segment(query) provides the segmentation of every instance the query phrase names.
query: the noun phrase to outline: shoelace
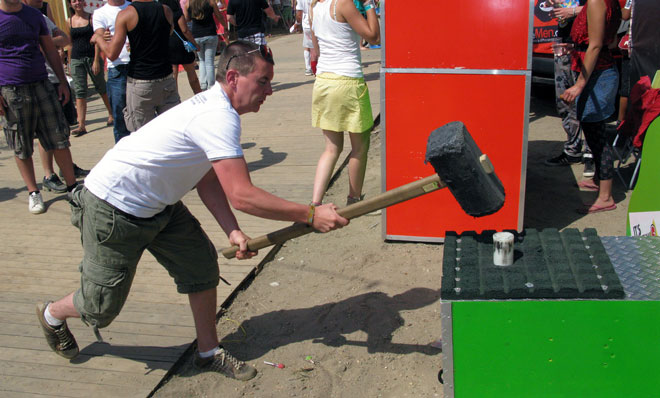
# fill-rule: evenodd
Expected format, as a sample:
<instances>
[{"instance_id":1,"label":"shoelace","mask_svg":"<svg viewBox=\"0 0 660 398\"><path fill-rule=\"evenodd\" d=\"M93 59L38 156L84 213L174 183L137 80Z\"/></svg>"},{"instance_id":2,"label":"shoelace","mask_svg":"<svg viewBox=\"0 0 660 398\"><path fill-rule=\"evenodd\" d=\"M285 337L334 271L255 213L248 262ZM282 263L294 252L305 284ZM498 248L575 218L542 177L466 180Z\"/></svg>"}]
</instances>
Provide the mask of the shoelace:
<instances>
[{"instance_id":1,"label":"shoelace","mask_svg":"<svg viewBox=\"0 0 660 398\"><path fill-rule=\"evenodd\" d=\"M63 326L55 330L55 334L56 334L60 342L60 346L62 350L65 350L69 348L73 345L72 335L66 332L69 331Z\"/></svg>"},{"instance_id":2,"label":"shoelace","mask_svg":"<svg viewBox=\"0 0 660 398\"><path fill-rule=\"evenodd\" d=\"M220 366L214 361L212 362L211 367L212 369L217 370L223 370L220 368L225 366L225 361L229 361L231 364L235 369L239 369L243 364L244 366L244 362L238 360L231 355L226 351L221 349L221 353L218 355L221 357L221 361Z\"/></svg>"}]
</instances>

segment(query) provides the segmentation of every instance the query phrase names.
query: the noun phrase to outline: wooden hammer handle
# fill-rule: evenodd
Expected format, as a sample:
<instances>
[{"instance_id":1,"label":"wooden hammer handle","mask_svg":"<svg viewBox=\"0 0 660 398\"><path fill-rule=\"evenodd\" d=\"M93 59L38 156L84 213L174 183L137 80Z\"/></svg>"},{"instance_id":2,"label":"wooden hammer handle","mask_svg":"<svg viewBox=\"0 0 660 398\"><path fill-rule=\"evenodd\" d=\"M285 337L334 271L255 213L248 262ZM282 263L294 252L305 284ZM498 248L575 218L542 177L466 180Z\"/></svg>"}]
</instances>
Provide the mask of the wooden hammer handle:
<instances>
[{"instance_id":1,"label":"wooden hammer handle","mask_svg":"<svg viewBox=\"0 0 660 398\"><path fill-rule=\"evenodd\" d=\"M348 219L352 219L380 209L388 207L445 187L447 185L440 180L439 176L437 174L415 181L337 210L338 214ZM305 224L298 223L253 239L248 240L248 250L255 251L273 245L283 243L288 240L294 238L313 232L313 228ZM235 245L222 250L223 256L229 259L235 257L236 252L239 248Z\"/></svg>"}]
</instances>

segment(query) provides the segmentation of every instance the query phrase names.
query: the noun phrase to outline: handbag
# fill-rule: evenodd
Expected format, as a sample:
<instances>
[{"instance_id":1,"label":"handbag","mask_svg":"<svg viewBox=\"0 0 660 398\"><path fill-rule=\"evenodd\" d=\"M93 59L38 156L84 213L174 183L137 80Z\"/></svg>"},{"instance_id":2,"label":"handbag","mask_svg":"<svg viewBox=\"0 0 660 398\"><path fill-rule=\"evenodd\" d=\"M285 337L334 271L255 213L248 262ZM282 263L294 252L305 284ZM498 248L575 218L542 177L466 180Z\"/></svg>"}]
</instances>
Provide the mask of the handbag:
<instances>
[{"instance_id":1,"label":"handbag","mask_svg":"<svg viewBox=\"0 0 660 398\"><path fill-rule=\"evenodd\" d=\"M198 50L196 46L192 43L183 39L176 31L175 29L174 32L177 36L182 42L185 50L188 52L194 52Z\"/></svg>"}]
</instances>

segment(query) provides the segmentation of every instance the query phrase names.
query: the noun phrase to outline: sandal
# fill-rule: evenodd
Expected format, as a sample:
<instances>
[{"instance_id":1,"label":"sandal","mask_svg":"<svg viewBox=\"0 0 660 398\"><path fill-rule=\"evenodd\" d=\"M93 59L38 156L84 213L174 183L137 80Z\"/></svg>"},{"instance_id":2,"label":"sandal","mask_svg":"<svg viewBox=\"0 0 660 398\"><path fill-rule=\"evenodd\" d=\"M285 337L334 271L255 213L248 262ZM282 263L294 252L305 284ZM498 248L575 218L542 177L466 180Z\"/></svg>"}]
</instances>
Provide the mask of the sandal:
<instances>
[{"instance_id":1,"label":"sandal","mask_svg":"<svg viewBox=\"0 0 660 398\"><path fill-rule=\"evenodd\" d=\"M578 208L578 213L583 214L591 214L608 211L615 210L617 207L615 203L609 205L602 206L598 206L594 204L590 206L579 209Z\"/></svg>"},{"instance_id":2,"label":"sandal","mask_svg":"<svg viewBox=\"0 0 660 398\"><path fill-rule=\"evenodd\" d=\"M581 181L577 183L577 187L583 190L588 191L595 191L593 192L599 191L599 185L594 182L594 181L590 179L586 179Z\"/></svg>"},{"instance_id":3,"label":"sandal","mask_svg":"<svg viewBox=\"0 0 660 398\"><path fill-rule=\"evenodd\" d=\"M80 128L80 127L71 131L71 135L75 137L78 137L83 135L87 133L87 132L85 128Z\"/></svg>"}]
</instances>

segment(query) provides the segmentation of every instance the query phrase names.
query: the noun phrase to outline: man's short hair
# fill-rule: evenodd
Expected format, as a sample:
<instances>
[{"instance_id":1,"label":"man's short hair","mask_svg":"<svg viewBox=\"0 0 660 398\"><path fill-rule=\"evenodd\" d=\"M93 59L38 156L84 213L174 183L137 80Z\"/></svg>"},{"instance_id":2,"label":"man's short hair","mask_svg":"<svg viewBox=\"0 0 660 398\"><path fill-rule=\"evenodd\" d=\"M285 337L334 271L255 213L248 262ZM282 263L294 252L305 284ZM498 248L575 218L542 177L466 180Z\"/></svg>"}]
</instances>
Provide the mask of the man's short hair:
<instances>
[{"instance_id":1,"label":"man's short hair","mask_svg":"<svg viewBox=\"0 0 660 398\"><path fill-rule=\"evenodd\" d=\"M242 40L237 40L226 47L219 58L216 76L216 80L220 82L225 82L227 70L232 69L236 70L240 75L245 76L253 71L256 59L260 58L273 65L275 64L273 59L271 50L265 45L258 45L254 43Z\"/></svg>"}]
</instances>

